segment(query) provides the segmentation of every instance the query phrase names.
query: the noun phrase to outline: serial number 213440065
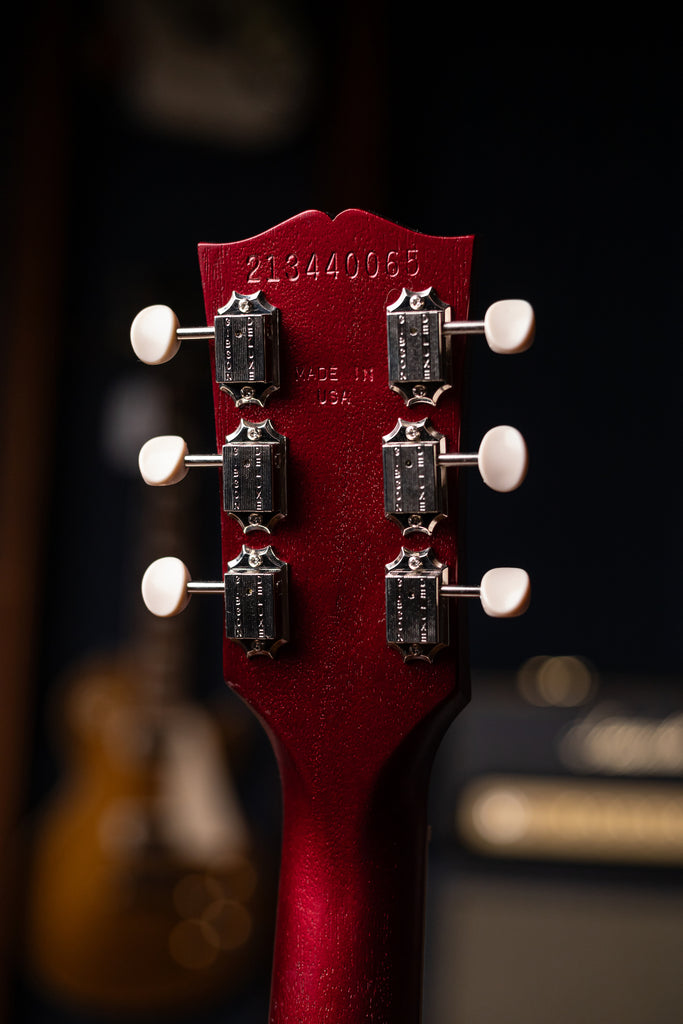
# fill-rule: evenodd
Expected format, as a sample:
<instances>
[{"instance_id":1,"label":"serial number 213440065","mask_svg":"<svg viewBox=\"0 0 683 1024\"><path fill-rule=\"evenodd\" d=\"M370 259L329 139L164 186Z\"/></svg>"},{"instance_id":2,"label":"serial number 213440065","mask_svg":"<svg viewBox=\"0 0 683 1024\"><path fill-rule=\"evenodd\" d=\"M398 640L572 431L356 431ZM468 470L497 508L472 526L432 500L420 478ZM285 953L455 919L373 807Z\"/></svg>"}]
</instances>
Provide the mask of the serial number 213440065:
<instances>
[{"instance_id":1,"label":"serial number 213440065","mask_svg":"<svg viewBox=\"0 0 683 1024\"><path fill-rule=\"evenodd\" d=\"M392 250L382 253L371 250L359 253L355 252L308 253L303 257L296 253L290 253L283 257L272 254L252 254L247 257L248 283L254 285L284 281L295 282L304 276L316 280L327 277L338 278L342 276L352 280L360 276L375 278L382 276L395 279L401 275L413 277L419 273L419 251L412 249L402 250Z\"/></svg>"}]
</instances>

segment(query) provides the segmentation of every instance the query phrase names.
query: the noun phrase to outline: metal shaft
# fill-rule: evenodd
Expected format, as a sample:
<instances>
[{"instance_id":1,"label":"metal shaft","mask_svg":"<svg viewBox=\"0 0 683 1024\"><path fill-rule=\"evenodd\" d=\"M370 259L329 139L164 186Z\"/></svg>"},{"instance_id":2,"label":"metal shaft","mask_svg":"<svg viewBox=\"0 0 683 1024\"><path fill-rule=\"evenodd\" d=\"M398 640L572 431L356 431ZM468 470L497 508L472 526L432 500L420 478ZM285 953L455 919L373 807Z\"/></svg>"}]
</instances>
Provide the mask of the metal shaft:
<instances>
[{"instance_id":1,"label":"metal shaft","mask_svg":"<svg viewBox=\"0 0 683 1024\"><path fill-rule=\"evenodd\" d=\"M445 335L459 335L484 333L484 321L465 321L461 322L455 321L445 322L442 327L442 333Z\"/></svg>"},{"instance_id":2,"label":"metal shaft","mask_svg":"<svg viewBox=\"0 0 683 1024\"><path fill-rule=\"evenodd\" d=\"M205 467L221 467L223 462L222 454L198 455L193 455L189 454L184 457L184 463L188 468Z\"/></svg>"},{"instance_id":3,"label":"metal shaft","mask_svg":"<svg viewBox=\"0 0 683 1024\"><path fill-rule=\"evenodd\" d=\"M469 453L443 453L438 455L437 461L438 465L446 467L478 465L478 455Z\"/></svg>"},{"instance_id":4,"label":"metal shaft","mask_svg":"<svg viewBox=\"0 0 683 1024\"><path fill-rule=\"evenodd\" d=\"M446 584L440 588L440 595L444 597L480 597L480 586L465 586Z\"/></svg>"},{"instance_id":5,"label":"metal shaft","mask_svg":"<svg viewBox=\"0 0 683 1024\"><path fill-rule=\"evenodd\" d=\"M176 332L176 336L180 342L188 340L212 340L215 334L213 325L205 327L179 327Z\"/></svg>"},{"instance_id":6,"label":"metal shaft","mask_svg":"<svg viewBox=\"0 0 683 1024\"><path fill-rule=\"evenodd\" d=\"M199 593L202 594L225 594L225 585L223 581L190 581L187 585L187 590L190 595Z\"/></svg>"}]
</instances>

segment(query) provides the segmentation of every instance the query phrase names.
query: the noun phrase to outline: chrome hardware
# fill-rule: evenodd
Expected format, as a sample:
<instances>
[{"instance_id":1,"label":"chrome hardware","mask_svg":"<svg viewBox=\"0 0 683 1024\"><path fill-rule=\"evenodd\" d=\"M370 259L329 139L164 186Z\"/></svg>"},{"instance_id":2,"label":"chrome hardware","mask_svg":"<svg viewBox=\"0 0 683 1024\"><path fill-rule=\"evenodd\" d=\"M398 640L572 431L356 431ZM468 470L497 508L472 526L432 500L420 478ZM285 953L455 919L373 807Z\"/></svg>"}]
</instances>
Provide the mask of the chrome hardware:
<instances>
[{"instance_id":1,"label":"chrome hardware","mask_svg":"<svg viewBox=\"0 0 683 1024\"><path fill-rule=\"evenodd\" d=\"M224 578L226 636L241 645L249 657L260 655L273 656L279 647L287 641L289 636L288 593L288 566L277 557L270 546L260 549L249 549L243 546L240 555L229 562Z\"/></svg>"},{"instance_id":2,"label":"chrome hardware","mask_svg":"<svg viewBox=\"0 0 683 1024\"><path fill-rule=\"evenodd\" d=\"M399 556L385 567L386 627L388 644L398 650L405 661L416 659L432 662L435 656L449 641L449 626L446 602L441 599L441 586L448 583L448 568L436 559L431 549L415 552L402 548Z\"/></svg>"},{"instance_id":3,"label":"chrome hardware","mask_svg":"<svg viewBox=\"0 0 683 1024\"><path fill-rule=\"evenodd\" d=\"M275 430L270 419L255 424L242 419L238 428L228 436L220 454L189 454L184 439L176 435L164 435L150 439L140 450L139 463L142 478L151 486L165 486L177 483L185 477L190 468L199 467L221 468L223 477L223 506L225 511L239 522L245 532L260 530L267 532L286 514L286 439Z\"/></svg>"},{"instance_id":4,"label":"chrome hardware","mask_svg":"<svg viewBox=\"0 0 683 1024\"><path fill-rule=\"evenodd\" d=\"M387 643L401 653L404 660L424 660L432 662L436 654L449 643L449 624L446 598L479 598L486 614L495 618L511 618L522 614L528 609L531 593L529 576L523 569L508 567L488 569L477 586L452 585L448 583L448 568L437 560L431 548L416 552L402 548L400 554L393 562L386 565L385 586Z\"/></svg>"},{"instance_id":5,"label":"chrome hardware","mask_svg":"<svg viewBox=\"0 0 683 1024\"><path fill-rule=\"evenodd\" d=\"M219 309L214 321L216 362L216 380L221 389L230 394L238 407L251 403L263 406L270 394L279 388L279 311L267 301L261 291L246 295L233 292L230 301Z\"/></svg>"},{"instance_id":6,"label":"chrome hardware","mask_svg":"<svg viewBox=\"0 0 683 1024\"><path fill-rule=\"evenodd\" d=\"M229 303L219 309L212 326L181 328L176 314L166 305L153 305L141 310L133 320L130 333L133 350L142 362L153 365L166 362L174 357L183 341L214 340L215 348L216 381L222 390L230 394L238 407L248 404L264 405L269 395L279 388L279 311L267 301L262 291L251 294L232 293Z\"/></svg>"},{"instance_id":7,"label":"chrome hardware","mask_svg":"<svg viewBox=\"0 0 683 1024\"><path fill-rule=\"evenodd\" d=\"M288 603L288 565L277 557L270 546L262 549L249 549L243 546L240 555L228 563L223 579L219 581L193 581L186 565L173 555L160 558L150 564L143 576L141 589L144 602L150 612L164 618L174 616L183 611L192 596L198 594L223 595L225 604L226 635L240 644L250 657L261 654L272 658L279 647L288 640L289 632Z\"/></svg>"},{"instance_id":8,"label":"chrome hardware","mask_svg":"<svg viewBox=\"0 0 683 1024\"><path fill-rule=\"evenodd\" d=\"M447 514L447 499L445 483L445 468L439 464L439 456L445 454L446 438L432 427L427 418L415 423L399 419L393 430L383 438L384 495L385 515L397 523L405 534L416 532L431 534L437 522Z\"/></svg>"},{"instance_id":9,"label":"chrome hardware","mask_svg":"<svg viewBox=\"0 0 683 1024\"><path fill-rule=\"evenodd\" d=\"M499 354L513 354L526 351L534 341L535 319L533 308L524 300L499 300L488 308L483 321L450 321L450 308L441 301L432 288L416 292L404 289L396 302L387 308L387 322L389 381L390 388L400 394L408 406L420 403L435 405L442 394L452 386L452 368L451 347L446 342L447 337L459 335L483 334L491 350Z\"/></svg>"},{"instance_id":10,"label":"chrome hardware","mask_svg":"<svg viewBox=\"0 0 683 1024\"><path fill-rule=\"evenodd\" d=\"M286 438L275 431L270 419L257 423L248 422L242 419L238 428L228 436L222 450L223 476L223 505L225 511L239 522L246 533L257 530L268 532L287 513L286 470Z\"/></svg>"},{"instance_id":11,"label":"chrome hardware","mask_svg":"<svg viewBox=\"0 0 683 1024\"><path fill-rule=\"evenodd\" d=\"M517 488L525 478L528 462L528 455L524 438L516 428L504 424L492 428L484 435L477 453L445 452L445 437L437 432L427 419L415 422L399 419L393 431L383 437L384 499L386 516L398 523L404 535L414 532L431 534L438 521L448 515L445 473L448 468L477 466L484 482L492 489L501 492L508 492Z\"/></svg>"},{"instance_id":12,"label":"chrome hardware","mask_svg":"<svg viewBox=\"0 0 683 1024\"><path fill-rule=\"evenodd\" d=\"M417 292L410 292L404 288L396 302L387 308L387 327L389 387L402 396L408 407L421 402L434 406L441 395L452 386L452 377L450 347L443 343L443 324L450 316L450 307L440 299L432 288Z\"/></svg>"}]
</instances>

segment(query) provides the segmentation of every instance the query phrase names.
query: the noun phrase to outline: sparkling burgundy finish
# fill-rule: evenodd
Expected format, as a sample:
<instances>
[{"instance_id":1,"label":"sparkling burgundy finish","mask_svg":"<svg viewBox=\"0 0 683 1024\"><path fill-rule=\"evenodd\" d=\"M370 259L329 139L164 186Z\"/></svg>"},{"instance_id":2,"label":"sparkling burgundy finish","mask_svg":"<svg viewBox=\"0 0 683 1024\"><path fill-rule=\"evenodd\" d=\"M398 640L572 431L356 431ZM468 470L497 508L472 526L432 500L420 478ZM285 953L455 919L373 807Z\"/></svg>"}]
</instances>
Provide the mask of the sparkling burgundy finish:
<instances>
[{"instance_id":1,"label":"sparkling burgundy finish","mask_svg":"<svg viewBox=\"0 0 683 1024\"><path fill-rule=\"evenodd\" d=\"M281 389L269 399L265 411L254 405L237 410L231 397L214 388L218 451L242 418L257 421L269 416L276 430L288 438L289 515L271 534L251 533L244 539L238 524L222 515L222 566L237 555L243 542L254 548L269 543L290 568L291 640L274 659L248 658L234 642L224 641L225 680L256 712L269 732L280 765L284 803L283 844L271 1007L272 1024L416 1023L420 1017L426 796L431 759L442 732L469 697L458 638L464 610L451 600L452 644L434 663L404 662L385 642L384 568L405 546L418 549L429 544L417 534L403 539L398 526L383 517L382 439L401 417L416 421L427 415L448 440L449 451L459 451L464 340L452 338L456 380L435 409L422 404L409 409L387 384L386 307L397 299L403 286L416 291L433 286L457 319L467 319L472 238L435 238L410 231L367 213L351 209L333 219L317 211L306 212L256 237L228 244L202 244L199 252L208 323L233 292L261 291L281 312ZM450 582L457 582L457 472L451 471L451 516L437 526L431 544L439 559L450 566Z\"/></svg>"}]
</instances>

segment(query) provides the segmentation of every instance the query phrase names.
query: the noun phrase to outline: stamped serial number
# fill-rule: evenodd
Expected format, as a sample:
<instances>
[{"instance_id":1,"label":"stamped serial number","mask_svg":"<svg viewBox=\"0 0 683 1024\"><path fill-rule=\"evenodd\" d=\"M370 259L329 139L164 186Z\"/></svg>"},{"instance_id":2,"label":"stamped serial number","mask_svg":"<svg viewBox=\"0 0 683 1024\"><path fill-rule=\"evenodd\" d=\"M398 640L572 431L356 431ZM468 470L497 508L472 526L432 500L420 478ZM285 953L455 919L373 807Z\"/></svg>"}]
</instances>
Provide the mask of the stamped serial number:
<instances>
[{"instance_id":1,"label":"stamped serial number","mask_svg":"<svg viewBox=\"0 0 683 1024\"><path fill-rule=\"evenodd\" d=\"M301 256L295 252L283 256L272 254L252 254L247 257L247 283L254 285L279 282L283 280L294 282L304 277L318 279L346 277L351 280L361 276L371 279L379 277L397 278L401 275L416 277L420 271L419 251L414 249L380 252L372 250L364 252L353 251L324 253L314 252Z\"/></svg>"}]
</instances>

